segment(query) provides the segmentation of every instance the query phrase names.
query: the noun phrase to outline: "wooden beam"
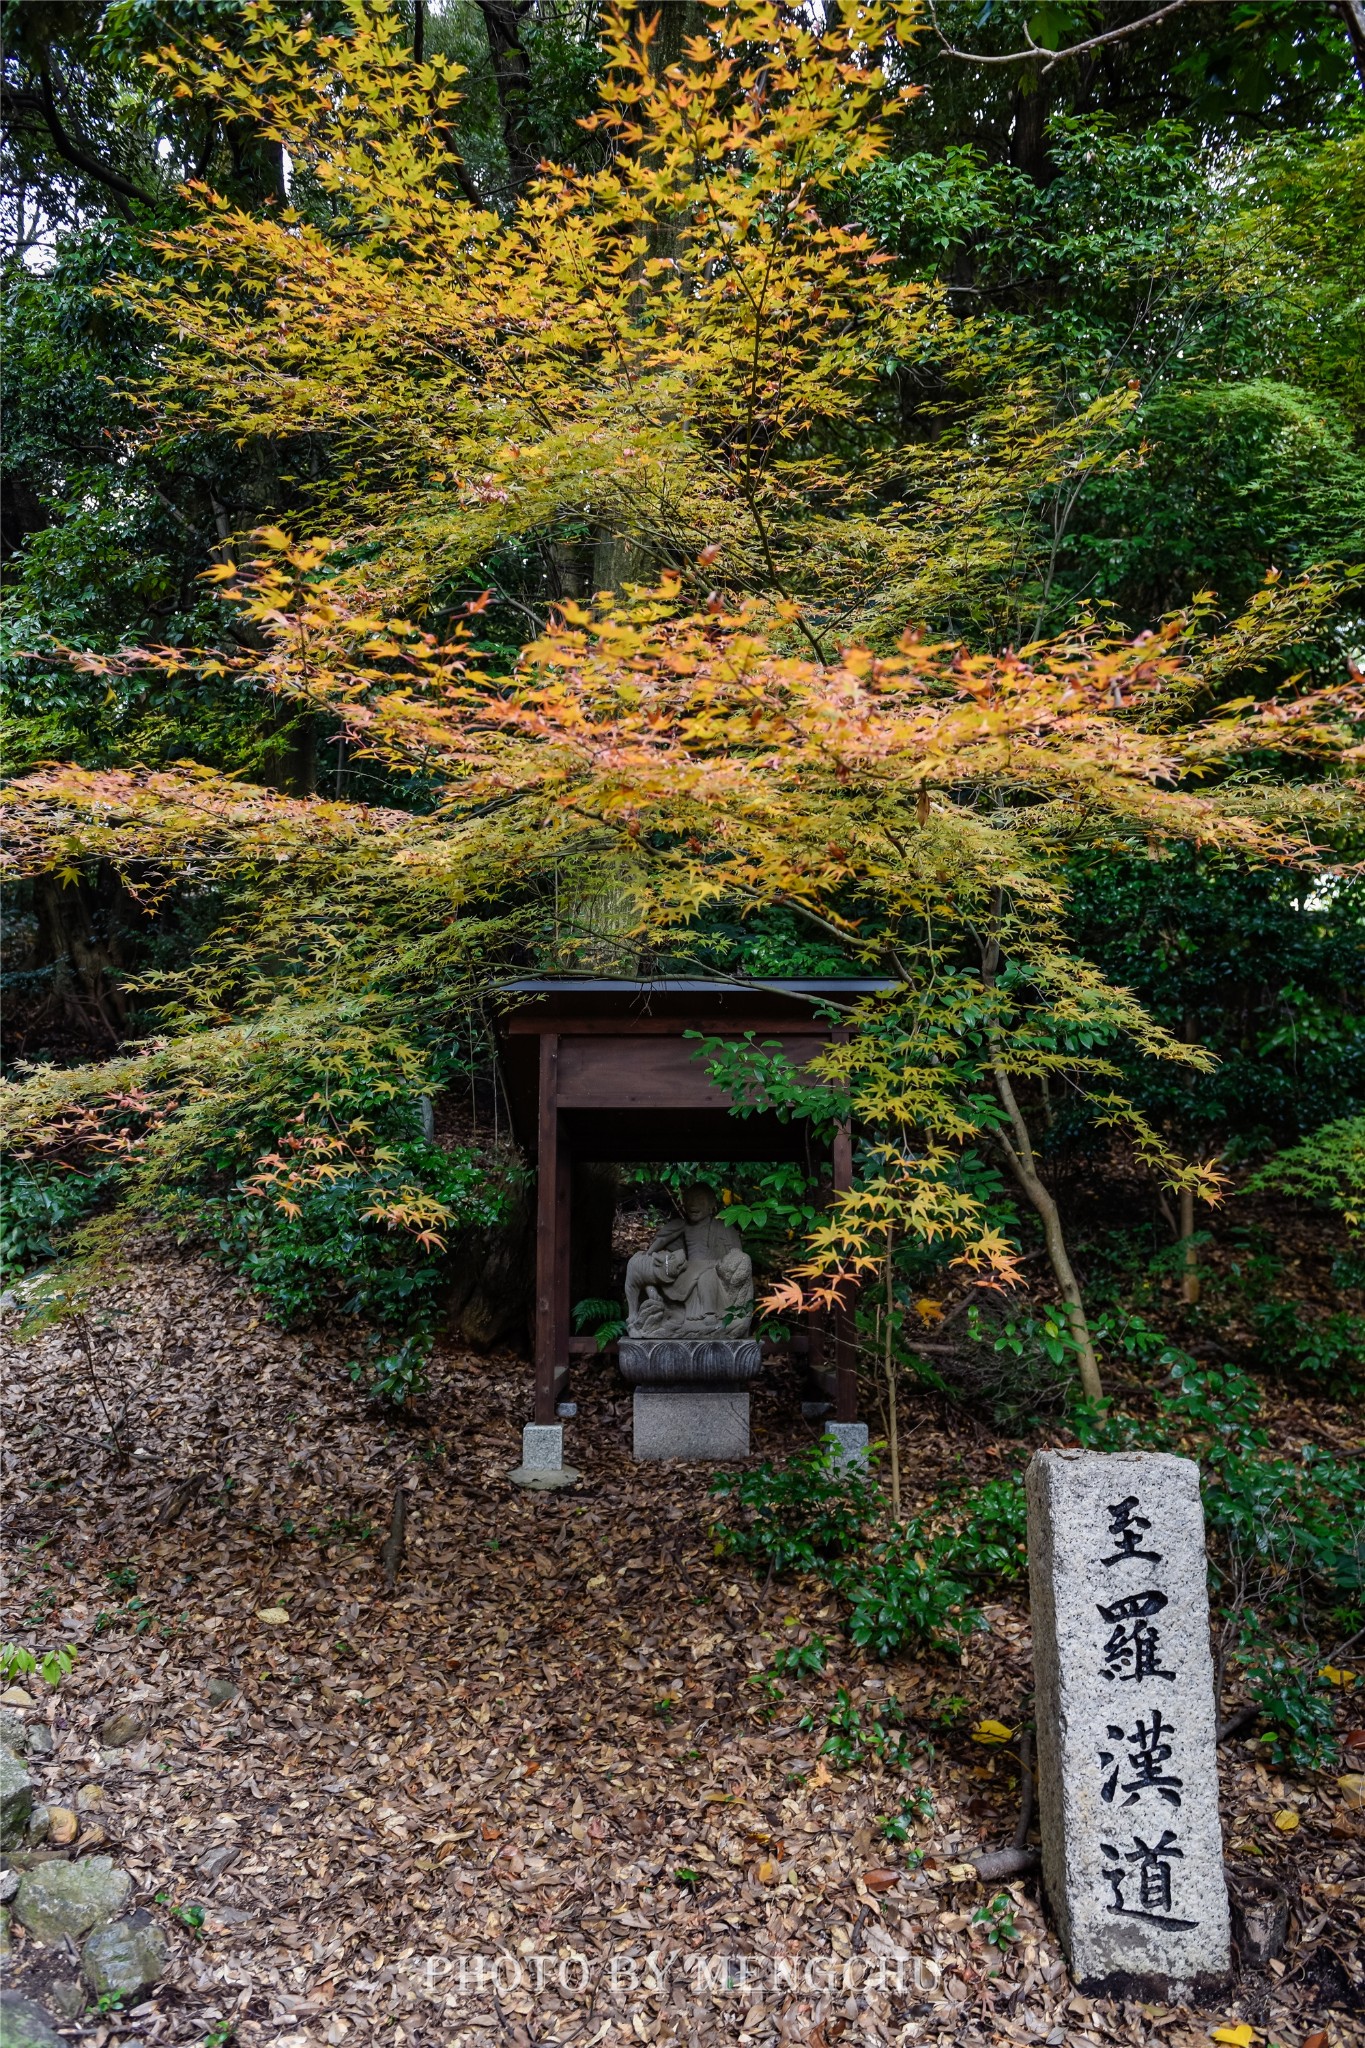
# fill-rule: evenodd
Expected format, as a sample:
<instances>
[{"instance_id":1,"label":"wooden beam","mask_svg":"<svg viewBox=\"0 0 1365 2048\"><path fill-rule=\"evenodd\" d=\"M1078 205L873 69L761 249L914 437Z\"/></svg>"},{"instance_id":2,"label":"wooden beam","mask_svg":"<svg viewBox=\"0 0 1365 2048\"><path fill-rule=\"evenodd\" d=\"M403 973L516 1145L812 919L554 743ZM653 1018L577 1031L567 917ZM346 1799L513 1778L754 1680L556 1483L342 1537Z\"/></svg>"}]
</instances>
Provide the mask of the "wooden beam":
<instances>
[{"instance_id":1,"label":"wooden beam","mask_svg":"<svg viewBox=\"0 0 1365 2048\"><path fill-rule=\"evenodd\" d=\"M851 1424L857 1420L858 1397L856 1339L852 1301L834 1312L835 1421ZM850 1126L844 1125L836 1132L833 1142L833 1190L836 1196L848 1190L852 1184L852 1136Z\"/></svg>"},{"instance_id":2,"label":"wooden beam","mask_svg":"<svg viewBox=\"0 0 1365 2048\"><path fill-rule=\"evenodd\" d=\"M579 1037L681 1036L693 1030L709 1037L736 1038L751 1031L773 1037L808 1036L826 1039L839 1035L826 1020L787 1015L742 1017L688 1016L631 1018L613 1017L596 1019L551 1013L547 1014L514 1015L505 1019L500 1028L507 1036L542 1036L552 1034Z\"/></svg>"},{"instance_id":3,"label":"wooden beam","mask_svg":"<svg viewBox=\"0 0 1365 2048\"><path fill-rule=\"evenodd\" d=\"M537 1195L535 1348L534 1361L534 1419L537 1424L552 1424L555 1416L559 1285L559 1114L557 1098L558 1037L548 1033L540 1039L538 1126L539 1146Z\"/></svg>"}]
</instances>

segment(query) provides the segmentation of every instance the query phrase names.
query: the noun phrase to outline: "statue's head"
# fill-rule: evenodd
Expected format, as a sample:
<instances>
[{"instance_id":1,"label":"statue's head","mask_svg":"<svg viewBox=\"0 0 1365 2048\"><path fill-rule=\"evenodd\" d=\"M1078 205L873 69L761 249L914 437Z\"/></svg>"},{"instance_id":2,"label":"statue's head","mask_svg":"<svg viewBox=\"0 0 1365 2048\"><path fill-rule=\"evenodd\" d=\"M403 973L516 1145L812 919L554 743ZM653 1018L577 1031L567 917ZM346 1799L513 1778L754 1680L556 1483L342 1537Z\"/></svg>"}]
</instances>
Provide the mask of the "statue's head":
<instances>
[{"instance_id":1,"label":"statue's head","mask_svg":"<svg viewBox=\"0 0 1365 2048\"><path fill-rule=\"evenodd\" d=\"M680 1203L682 1214L687 1223L696 1224L714 1217L717 1207L715 1193L708 1187L701 1184L693 1184L681 1190Z\"/></svg>"}]
</instances>

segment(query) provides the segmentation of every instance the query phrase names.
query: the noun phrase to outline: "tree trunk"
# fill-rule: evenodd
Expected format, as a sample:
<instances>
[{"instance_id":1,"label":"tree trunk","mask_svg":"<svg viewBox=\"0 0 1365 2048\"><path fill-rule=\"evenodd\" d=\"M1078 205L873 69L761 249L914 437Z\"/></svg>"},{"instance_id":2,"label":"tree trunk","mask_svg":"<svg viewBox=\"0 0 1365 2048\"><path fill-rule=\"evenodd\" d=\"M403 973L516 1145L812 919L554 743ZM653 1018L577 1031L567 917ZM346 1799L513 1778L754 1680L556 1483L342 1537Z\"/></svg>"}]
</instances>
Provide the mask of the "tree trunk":
<instances>
[{"instance_id":1,"label":"tree trunk","mask_svg":"<svg viewBox=\"0 0 1365 2048\"><path fill-rule=\"evenodd\" d=\"M1081 1291L1070 1261L1056 1201L1039 1176L1030 1136L1004 1065L997 1057L992 1063L997 1090L1015 1136L1012 1144L1002 1131L995 1134L1019 1186L1042 1221L1049 1260L1064 1302L1077 1357L1078 1371L1084 1393L1090 1401L1103 1402L1104 1393Z\"/></svg>"},{"instance_id":2,"label":"tree trunk","mask_svg":"<svg viewBox=\"0 0 1365 2048\"><path fill-rule=\"evenodd\" d=\"M522 24L529 11L530 0L477 0L485 24L499 102L504 142L507 151L512 191L517 193L535 172L540 158L531 125L529 104L530 64L522 42Z\"/></svg>"},{"instance_id":3,"label":"tree trunk","mask_svg":"<svg viewBox=\"0 0 1365 2048\"><path fill-rule=\"evenodd\" d=\"M1194 1196L1192 1188L1184 1187L1180 1189L1180 1240L1184 1247L1181 1298L1184 1303L1194 1305L1200 1301L1201 1283L1197 1268L1197 1253L1193 1242L1194 1232Z\"/></svg>"}]
</instances>

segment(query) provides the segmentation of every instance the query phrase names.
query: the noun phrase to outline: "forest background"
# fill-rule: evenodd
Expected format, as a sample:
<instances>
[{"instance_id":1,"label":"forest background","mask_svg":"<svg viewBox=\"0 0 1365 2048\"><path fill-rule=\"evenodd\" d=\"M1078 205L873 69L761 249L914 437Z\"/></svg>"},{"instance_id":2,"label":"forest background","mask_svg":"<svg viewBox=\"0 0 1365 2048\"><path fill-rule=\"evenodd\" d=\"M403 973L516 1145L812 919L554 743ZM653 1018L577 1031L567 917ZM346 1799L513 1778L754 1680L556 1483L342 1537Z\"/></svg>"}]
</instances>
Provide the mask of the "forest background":
<instances>
[{"instance_id":1,"label":"forest background","mask_svg":"<svg viewBox=\"0 0 1365 2048\"><path fill-rule=\"evenodd\" d=\"M739 1097L859 1133L854 1191L831 1211L817 1178L715 1165L768 1278L772 1321L860 1282L862 1354L892 1447L893 1526L853 1601L853 1626L875 1650L952 1645L1019 1530L1008 1486L1001 1543L898 1519L897 1393L909 1381L1017 1431L1063 1424L1085 1441L1181 1443L1205 1460L1230 1677L1303 1767L1327 1761L1361 1559L1361 1467L1328 1460L1312 1417L1341 1415L1365 1367L1365 894L1359 797L1365 395L1358 338L1365 241L1365 31L1355 5L856 7L805 16L750 1L597 14L567 3L34 5L6 7L4 663L10 906L6 971L7 1272L45 1271L40 1307L79 1314L132 1223L241 1270L281 1321L354 1317L358 1374L390 1410L421 1402L424 1357L443 1326L484 1342L522 1334L526 1193L490 1050L499 983L515 972L888 977L848 1046L799 1080L761 1047L710 1056ZM589 1328L611 1322L607 1255L578 1287ZM665 1201L668 1176L622 1199Z\"/></svg>"}]
</instances>

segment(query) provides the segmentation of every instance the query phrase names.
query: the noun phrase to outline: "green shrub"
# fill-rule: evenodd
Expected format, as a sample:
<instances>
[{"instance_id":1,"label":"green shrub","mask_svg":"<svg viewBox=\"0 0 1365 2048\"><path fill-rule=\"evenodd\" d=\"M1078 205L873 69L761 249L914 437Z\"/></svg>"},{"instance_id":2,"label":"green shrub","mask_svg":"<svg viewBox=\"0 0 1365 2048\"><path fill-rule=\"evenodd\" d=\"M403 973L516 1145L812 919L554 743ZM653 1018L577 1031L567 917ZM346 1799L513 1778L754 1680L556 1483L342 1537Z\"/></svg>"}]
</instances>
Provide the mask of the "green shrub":
<instances>
[{"instance_id":1,"label":"green shrub","mask_svg":"<svg viewBox=\"0 0 1365 2048\"><path fill-rule=\"evenodd\" d=\"M187 1202L182 1212L196 1236L206 1231L223 1262L241 1273L262 1298L272 1319L290 1328L332 1310L405 1331L427 1331L438 1316L448 1276L443 1256L445 1235L424 1246L410 1230L390 1228L378 1211L418 1194L425 1202L441 1204L452 1220L443 1229L485 1227L502 1221L510 1205L508 1188L490 1176L486 1161L469 1149L447 1150L414 1136L343 1165L330 1179L293 1190L288 1208L239 1182L225 1197Z\"/></svg>"},{"instance_id":2,"label":"green shrub","mask_svg":"<svg viewBox=\"0 0 1365 2048\"><path fill-rule=\"evenodd\" d=\"M1256 1305L1252 1314L1258 1361L1269 1369L1294 1371L1328 1383L1340 1382L1343 1390L1365 1372L1365 1317L1340 1311L1324 1318L1306 1317L1302 1303L1279 1299Z\"/></svg>"},{"instance_id":3,"label":"green shrub","mask_svg":"<svg viewBox=\"0 0 1365 2048\"><path fill-rule=\"evenodd\" d=\"M60 1256L64 1234L96 1208L104 1192L121 1177L119 1167L110 1164L85 1172L49 1164L31 1166L21 1160L6 1160L0 1190L0 1279L9 1284L34 1266Z\"/></svg>"},{"instance_id":4,"label":"green shrub","mask_svg":"<svg viewBox=\"0 0 1365 2048\"><path fill-rule=\"evenodd\" d=\"M716 1521L713 1533L721 1550L776 1574L826 1571L860 1544L865 1525L880 1512L884 1500L861 1467L843 1462L838 1445L824 1438L776 1468L766 1462L751 1472L715 1475L711 1493L730 1499L747 1517L740 1525Z\"/></svg>"},{"instance_id":5,"label":"green shrub","mask_svg":"<svg viewBox=\"0 0 1365 2048\"><path fill-rule=\"evenodd\" d=\"M882 1660L915 1644L959 1655L969 1635L984 1625L974 1600L985 1593L1022 1579L1027 1569L1024 1492L1019 1478L1000 1478L950 1502L941 1500L876 1545L866 1562L843 1573L842 1583L851 1603L849 1630L853 1639Z\"/></svg>"}]
</instances>

